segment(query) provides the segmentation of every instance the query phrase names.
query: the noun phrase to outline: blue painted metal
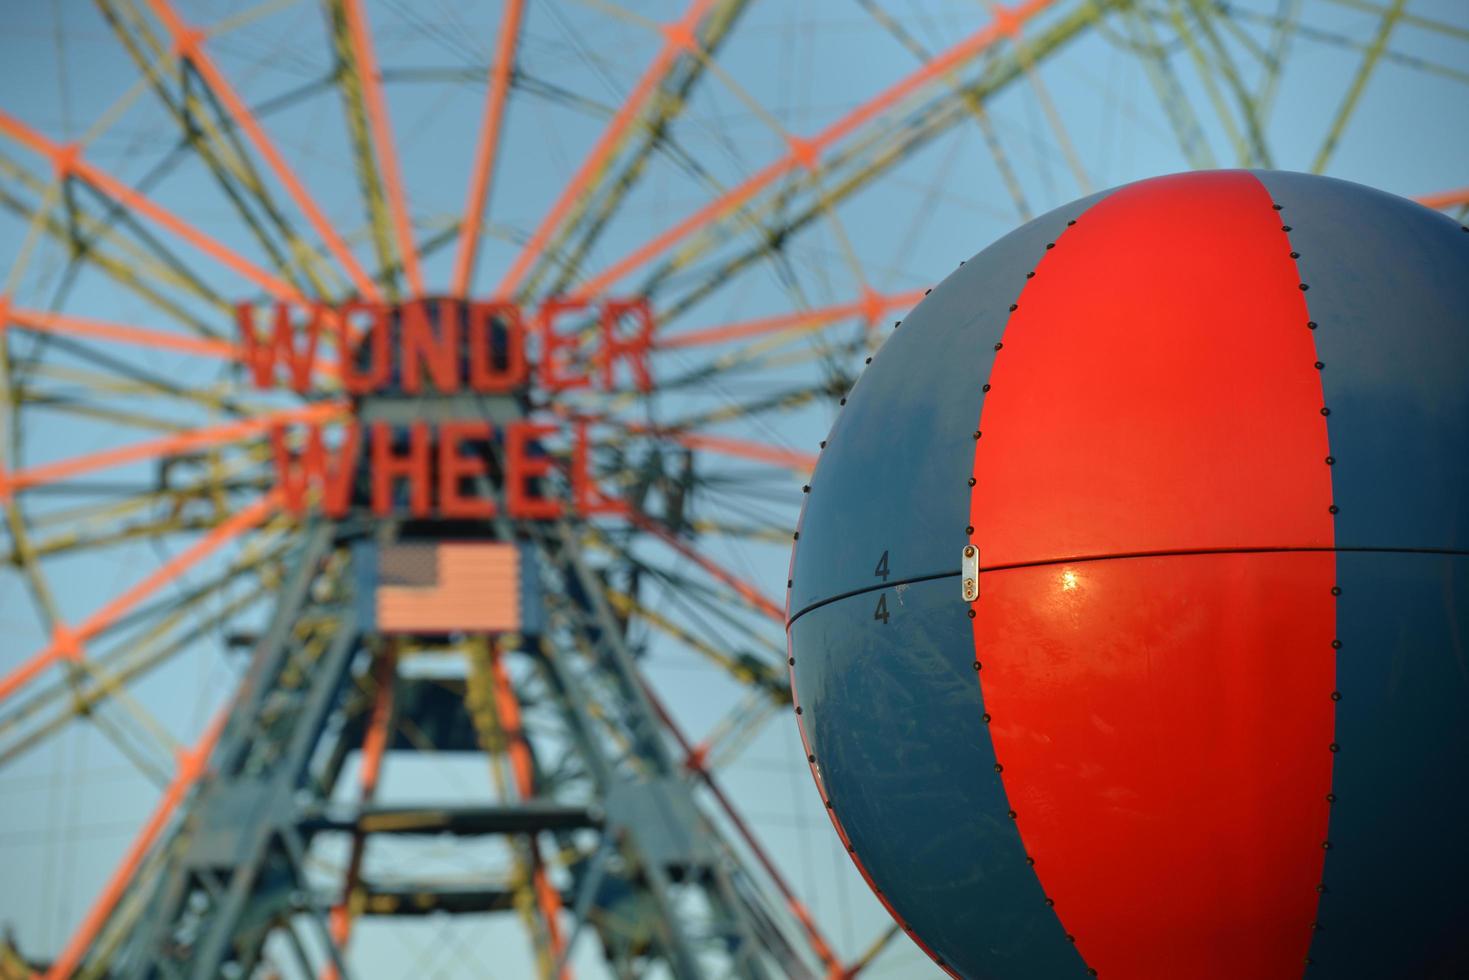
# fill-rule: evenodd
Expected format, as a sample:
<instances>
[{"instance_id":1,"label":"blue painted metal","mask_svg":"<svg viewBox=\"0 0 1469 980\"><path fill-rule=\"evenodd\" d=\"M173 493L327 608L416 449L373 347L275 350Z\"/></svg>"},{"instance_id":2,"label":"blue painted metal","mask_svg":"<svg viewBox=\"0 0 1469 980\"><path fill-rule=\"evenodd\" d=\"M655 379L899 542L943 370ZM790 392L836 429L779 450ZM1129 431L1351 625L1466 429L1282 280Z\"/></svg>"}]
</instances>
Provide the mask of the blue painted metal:
<instances>
[{"instance_id":1,"label":"blue painted metal","mask_svg":"<svg viewBox=\"0 0 1469 980\"><path fill-rule=\"evenodd\" d=\"M1337 546L1469 550L1469 376L1469 232L1447 217L1393 195L1344 181L1295 173L1257 173L1278 204L1304 284L1320 360L1332 454Z\"/></svg>"},{"instance_id":2,"label":"blue painted metal","mask_svg":"<svg viewBox=\"0 0 1469 980\"><path fill-rule=\"evenodd\" d=\"M791 624L795 687L803 726L829 801L864 867L894 910L952 968L967 977L1061 980L1086 976L1085 966L1044 897L1012 820L983 716L984 708L974 670L968 606L960 600L957 575L853 596L812 609ZM880 597L889 620L873 618Z\"/></svg>"},{"instance_id":3,"label":"blue painted metal","mask_svg":"<svg viewBox=\"0 0 1469 980\"><path fill-rule=\"evenodd\" d=\"M1469 820L1469 556L1343 552L1338 554L1339 602L1337 744L1328 850L1309 975L1338 978L1460 978L1469 970Z\"/></svg>"},{"instance_id":4,"label":"blue painted metal","mask_svg":"<svg viewBox=\"0 0 1469 980\"><path fill-rule=\"evenodd\" d=\"M968 481L973 461L973 435L983 399L981 387L1009 318L1009 310L1045 249L1075 217L1106 195L1100 193L1048 213L999 240L951 274L886 339L838 415L816 469L796 551L790 609L792 615L812 604L852 591L958 571L969 503ZM875 573L884 552L888 555L886 579ZM913 488L925 488L921 506L914 506Z\"/></svg>"}]
</instances>

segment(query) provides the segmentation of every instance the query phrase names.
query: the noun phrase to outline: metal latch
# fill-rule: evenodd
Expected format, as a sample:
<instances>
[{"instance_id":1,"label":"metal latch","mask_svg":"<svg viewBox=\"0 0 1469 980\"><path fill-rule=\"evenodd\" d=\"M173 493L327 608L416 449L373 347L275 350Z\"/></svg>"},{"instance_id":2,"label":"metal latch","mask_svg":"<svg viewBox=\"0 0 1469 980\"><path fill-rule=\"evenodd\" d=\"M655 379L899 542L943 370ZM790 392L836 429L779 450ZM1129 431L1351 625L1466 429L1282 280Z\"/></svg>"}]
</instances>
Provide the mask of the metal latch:
<instances>
[{"instance_id":1,"label":"metal latch","mask_svg":"<svg viewBox=\"0 0 1469 980\"><path fill-rule=\"evenodd\" d=\"M963 598L966 602L973 603L979 596L979 551L973 544L965 546L962 553L961 568L962 590Z\"/></svg>"}]
</instances>

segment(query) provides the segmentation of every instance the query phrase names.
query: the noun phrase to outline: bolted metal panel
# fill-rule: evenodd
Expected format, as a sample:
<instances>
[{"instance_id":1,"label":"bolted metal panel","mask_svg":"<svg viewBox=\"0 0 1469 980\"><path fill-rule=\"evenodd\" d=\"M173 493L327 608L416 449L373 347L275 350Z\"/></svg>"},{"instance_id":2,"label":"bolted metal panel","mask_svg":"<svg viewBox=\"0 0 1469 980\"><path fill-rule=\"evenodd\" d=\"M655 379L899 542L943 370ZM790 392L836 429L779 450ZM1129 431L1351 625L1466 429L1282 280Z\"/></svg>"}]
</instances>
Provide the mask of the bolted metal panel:
<instances>
[{"instance_id":1,"label":"bolted metal panel","mask_svg":"<svg viewBox=\"0 0 1469 980\"><path fill-rule=\"evenodd\" d=\"M1057 980L1086 976L1084 965L1046 901L1014 824L1007 818L1008 802L984 719L985 706L975 676L968 604L960 598L958 575L843 598L811 609L791 624L793 675L801 726L822 789L857 860L900 922L910 925L941 959L965 976Z\"/></svg>"},{"instance_id":2,"label":"bolted metal panel","mask_svg":"<svg viewBox=\"0 0 1469 980\"><path fill-rule=\"evenodd\" d=\"M814 473L794 560L789 612L793 615L812 604L850 591L957 571L969 501L966 485L973 459L974 433L983 399L980 387L1009 320L1009 310L1047 245L1066 228L1066 223L1106 196L1100 193L1051 212L1003 238L967 262L939 286L889 334L839 412Z\"/></svg>"},{"instance_id":3,"label":"bolted metal panel","mask_svg":"<svg viewBox=\"0 0 1469 980\"><path fill-rule=\"evenodd\" d=\"M1469 634L1469 556L1343 552L1336 556L1339 586L1336 713L1333 793L1322 891L1310 956L1321 977L1460 977L1469 961L1469 899L1463 885L1469 877L1469 849L1465 845L1465 815L1469 810L1469 710L1469 677L1465 664L1465 639Z\"/></svg>"},{"instance_id":4,"label":"bolted metal panel","mask_svg":"<svg viewBox=\"0 0 1469 980\"><path fill-rule=\"evenodd\" d=\"M1337 546L1469 550L1469 339L1469 232L1451 219L1396 196L1345 181L1294 173L1263 172L1255 174L1281 208L1279 215L1305 287L1311 335L1315 341L1328 418Z\"/></svg>"}]
</instances>

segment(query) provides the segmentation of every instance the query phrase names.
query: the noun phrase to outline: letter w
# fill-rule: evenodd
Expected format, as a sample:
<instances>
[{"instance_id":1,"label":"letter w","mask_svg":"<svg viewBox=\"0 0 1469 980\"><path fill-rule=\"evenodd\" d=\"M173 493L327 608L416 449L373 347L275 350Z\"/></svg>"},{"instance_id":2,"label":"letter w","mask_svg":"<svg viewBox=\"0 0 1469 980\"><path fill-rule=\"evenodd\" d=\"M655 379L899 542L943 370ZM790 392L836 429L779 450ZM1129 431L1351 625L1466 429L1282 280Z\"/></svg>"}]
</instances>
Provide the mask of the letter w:
<instances>
[{"instance_id":1,"label":"letter w","mask_svg":"<svg viewBox=\"0 0 1469 980\"><path fill-rule=\"evenodd\" d=\"M276 463L278 485L286 511L299 515L306 511L308 494L314 490L320 493L323 511L327 517L337 518L345 515L351 502L351 492L360 452L360 426L356 423L345 426L343 441L332 455L325 446L320 424L312 423L306 427L305 450L298 457L287 444L285 424L272 425L270 435Z\"/></svg>"},{"instance_id":2,"label":"letter w","mask_svg":"<svg viewBox=\"0 0 1469 980\"><path fill-rule=\"evenodd\" d=\"M307 323L304 350L298 350L296 336L297 332L291 318L291 306L283 302L275 303L273 330L268 342L264 345L255 333L254 304L242 301L236 308L237 322L246 358L256 388L269 389L275 384L277 361L283 360L288 370L291 389L304 394L310 385L318 347L324 310L318 303L308 306L309 319Z\"/></svg>"}]
</instances>

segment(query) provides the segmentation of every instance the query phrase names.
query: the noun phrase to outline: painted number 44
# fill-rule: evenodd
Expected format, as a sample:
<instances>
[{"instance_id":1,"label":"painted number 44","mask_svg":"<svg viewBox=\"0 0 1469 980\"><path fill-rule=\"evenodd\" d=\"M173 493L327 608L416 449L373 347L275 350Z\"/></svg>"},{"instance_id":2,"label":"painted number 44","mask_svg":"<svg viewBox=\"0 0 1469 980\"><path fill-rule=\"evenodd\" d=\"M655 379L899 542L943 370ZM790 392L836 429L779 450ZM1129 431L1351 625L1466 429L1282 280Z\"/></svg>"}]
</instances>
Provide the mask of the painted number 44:
<instances>
[{"instance_id":1,"label":"painted number 44","mask_svg":"<svg viewBox=\"0 0 1469 980\"><path fill-rule=\"evenodd\" d=\"M886 625L891 617L887 607L885 591L879 597L872 618ZM889 552L884 550L874 569L874 575L886 581L889 575Z\"/></svg>"}]
</instances>

